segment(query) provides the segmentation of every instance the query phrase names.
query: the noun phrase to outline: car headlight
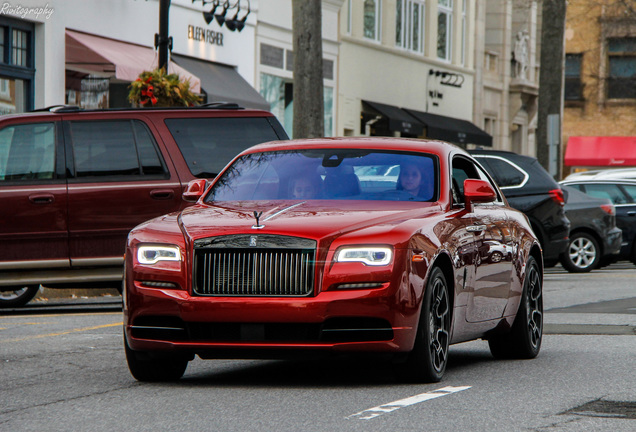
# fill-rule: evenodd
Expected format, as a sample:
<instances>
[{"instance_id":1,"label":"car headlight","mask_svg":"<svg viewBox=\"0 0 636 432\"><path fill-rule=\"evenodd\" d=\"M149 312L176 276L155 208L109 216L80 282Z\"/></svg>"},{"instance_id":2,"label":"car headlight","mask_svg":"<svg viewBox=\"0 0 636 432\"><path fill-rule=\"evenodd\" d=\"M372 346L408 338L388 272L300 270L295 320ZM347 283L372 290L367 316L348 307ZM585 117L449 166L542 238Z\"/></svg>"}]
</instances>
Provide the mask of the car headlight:
<instances>
[{"instance_id":1,"label":"car headlight","mask_svg":"<svg viewBox=\"0 0 636 432\"><path fill-rule=\"evenodd\" d=\"M347 247L339 250L336 256L336 262L361 262L367 265L374 266L384 266L391 263L393 251L388 247Z\"/></svg>"},{"instance_id":2,"label":"car headlight","mask_svg":"<svg viewBox=\"0 0 636 432\"><path fill-rule=\"evenodd\" d=\"M160 261L181 261L181 254L179 248L175 246L143 245L145 246L139 246L137 253L137 259L140 264L148 265L152 265Z\"/></svg>"}]
</instances>

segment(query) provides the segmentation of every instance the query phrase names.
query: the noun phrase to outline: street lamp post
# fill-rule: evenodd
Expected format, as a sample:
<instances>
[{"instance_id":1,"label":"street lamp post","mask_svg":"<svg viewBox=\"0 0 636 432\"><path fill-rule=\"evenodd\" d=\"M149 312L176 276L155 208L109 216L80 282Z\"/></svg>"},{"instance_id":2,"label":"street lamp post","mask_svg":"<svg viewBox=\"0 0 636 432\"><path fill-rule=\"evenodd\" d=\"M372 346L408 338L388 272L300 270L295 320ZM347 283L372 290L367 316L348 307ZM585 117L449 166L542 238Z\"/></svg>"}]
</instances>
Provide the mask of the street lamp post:
<instances>
[{"instance_id":1,"label":"street lamp post","mask_svg":"<svg viewBox=\"0 0 636 432\"><path fill-rule=\"evenodd\" d=\"M171 0L160 0L159 11L159 33L155 35L155 48L158 49L158 69L165 68L166 73L168 69L169 53L172 47L172 39L169 35L169 11Z\"/></svg>"}]
</instances>

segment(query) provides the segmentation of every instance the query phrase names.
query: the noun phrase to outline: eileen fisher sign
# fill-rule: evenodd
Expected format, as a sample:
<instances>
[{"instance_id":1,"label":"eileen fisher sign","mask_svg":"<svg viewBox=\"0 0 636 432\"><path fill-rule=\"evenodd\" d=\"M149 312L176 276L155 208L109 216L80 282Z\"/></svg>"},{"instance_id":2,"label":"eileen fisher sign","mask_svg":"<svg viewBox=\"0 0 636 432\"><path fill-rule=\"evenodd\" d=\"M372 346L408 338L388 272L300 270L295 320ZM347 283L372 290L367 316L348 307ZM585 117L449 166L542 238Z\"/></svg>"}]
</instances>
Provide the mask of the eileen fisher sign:
<instances>
[{"instance_id":1,"label":"eileen fisher sign","mask_svg":"<svg viewBox=\"0 0 636 432\"><path fill-rule=\"evenodd\" d=\"M196 27L188 24L188 39L204 42L214 45L223 46L223 35L221 32L217 32L200 27Z\"/></svg>"}]
</instances>

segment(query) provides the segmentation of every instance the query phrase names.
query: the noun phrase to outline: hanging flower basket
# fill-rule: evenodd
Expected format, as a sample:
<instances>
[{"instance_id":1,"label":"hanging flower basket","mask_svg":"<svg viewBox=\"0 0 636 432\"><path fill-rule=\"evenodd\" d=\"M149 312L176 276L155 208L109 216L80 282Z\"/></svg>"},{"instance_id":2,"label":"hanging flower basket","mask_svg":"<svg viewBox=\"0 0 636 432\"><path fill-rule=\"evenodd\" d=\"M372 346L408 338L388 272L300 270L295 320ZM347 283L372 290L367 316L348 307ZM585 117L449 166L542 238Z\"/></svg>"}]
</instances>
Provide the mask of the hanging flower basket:
<instances>
[{"instance_id":1,"label":"hanging flower basket","mask_svg":"<svg viewBox=\"0 0 636 432\"><path fill-rule=\"evenodd\" d=\"M190 80L182 81L177 74L167 74L164 68L148 71L143 71L135 81L131 83L128 99L134 106L143 107L193 106L199 103L202 98L190 90Z\"/></svg>"}]
</instances>

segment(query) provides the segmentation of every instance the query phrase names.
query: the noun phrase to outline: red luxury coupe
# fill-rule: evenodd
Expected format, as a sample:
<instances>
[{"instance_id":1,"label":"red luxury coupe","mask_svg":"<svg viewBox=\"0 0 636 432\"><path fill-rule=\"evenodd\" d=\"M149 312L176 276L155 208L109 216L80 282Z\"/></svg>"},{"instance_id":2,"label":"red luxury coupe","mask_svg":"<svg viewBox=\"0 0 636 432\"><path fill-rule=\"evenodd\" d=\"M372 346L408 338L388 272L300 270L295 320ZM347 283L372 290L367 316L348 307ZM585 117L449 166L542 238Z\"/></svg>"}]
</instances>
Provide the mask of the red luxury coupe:
<instances>
[{"instance_id":1,"label":"red luxury coupe","mask_svg":"<svg viewBox=\"0 0 636 432\"><path fill-rule=\"evenodd\" d=\"M539 353L542 337L542 252L525 216L510 206L486 171L464 150L445 142L389 138L328 138L264 143L242 152L208 186L204 179L191 182L183 198L197 201L196 205L143 223L132 230L128 238L125 260L124 303L125 349L130 372L138 381L178 380L195 355L205 359L232 358L278 358L307 353L390 353L398 373L417 383L441 381L448 361L449 344L481 338L487 339L492 354L498 358L534 358Z\"/></svg>"}]
</instances>

